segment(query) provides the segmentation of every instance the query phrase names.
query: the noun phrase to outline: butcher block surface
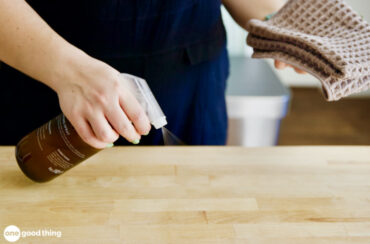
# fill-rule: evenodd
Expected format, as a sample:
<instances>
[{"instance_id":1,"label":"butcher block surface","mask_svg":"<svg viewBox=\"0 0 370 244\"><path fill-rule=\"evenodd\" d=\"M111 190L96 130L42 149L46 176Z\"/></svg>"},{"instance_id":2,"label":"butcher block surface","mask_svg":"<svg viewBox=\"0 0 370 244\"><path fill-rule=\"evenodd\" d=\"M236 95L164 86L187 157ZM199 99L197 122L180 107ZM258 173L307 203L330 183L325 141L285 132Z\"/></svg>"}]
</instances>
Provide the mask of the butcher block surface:
<instances>
[{"instance_id":1,"label":"butcher block surface","mask_svg":"<svg viewBox=\"0 0 370 244\"><path fill-rule=\"evenodd\" d=\"M283 147L261 148L223 147L116 147L104 150L63 175L48 183L34 183L23 175L15 160L13 147L0 147L0 243L8 243L2 234L6 226L15 225L22 231L50 229L61 232L62 237L21 237L17 243L180 243L282 243L286 244L341 243L370 243L370 147Z\"/></svg>"}]
</instances>

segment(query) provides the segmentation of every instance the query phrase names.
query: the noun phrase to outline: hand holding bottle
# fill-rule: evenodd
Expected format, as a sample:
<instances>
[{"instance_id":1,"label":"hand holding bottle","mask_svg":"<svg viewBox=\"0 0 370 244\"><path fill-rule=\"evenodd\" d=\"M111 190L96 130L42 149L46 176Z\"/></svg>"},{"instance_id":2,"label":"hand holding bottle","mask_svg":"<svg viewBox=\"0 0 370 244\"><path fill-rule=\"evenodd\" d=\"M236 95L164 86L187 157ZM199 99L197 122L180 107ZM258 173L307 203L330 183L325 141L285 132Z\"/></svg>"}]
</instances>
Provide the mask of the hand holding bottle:
<instances>
[{"instance_id":1,"label":"hand holding bottle","mask_svg":"<svg viewBox=\"0 0 370 244\"><path fill-rule=\"evenodd\" d=\"M62 111L74 127L81 138L90 145L96 148L102 148L118 139L120 134L129 141L135 144L139 143L141 136L149 133L151 126L148 118L144 110L135 97L125 84L122 79L126 79L117 70L102 62L87 56L76 58L75 63L70 63L72 72L69 72L58 81L53 83L52 88L57 92Z\"/></svg>"}]
</instances>

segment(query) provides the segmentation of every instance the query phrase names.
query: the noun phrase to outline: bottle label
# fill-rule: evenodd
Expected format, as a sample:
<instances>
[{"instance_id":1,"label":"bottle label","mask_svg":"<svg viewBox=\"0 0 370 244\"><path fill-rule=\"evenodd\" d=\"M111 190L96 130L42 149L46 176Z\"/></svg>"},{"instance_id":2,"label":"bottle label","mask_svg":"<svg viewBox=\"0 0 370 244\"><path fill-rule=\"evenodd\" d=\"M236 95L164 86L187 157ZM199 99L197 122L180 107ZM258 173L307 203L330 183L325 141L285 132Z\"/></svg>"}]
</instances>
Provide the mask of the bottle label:
<instances>
[{"instance_id":1,"label":"bottle label","mask_svg":"<svg viewBox=\"0 0 370 244\"><path fill-rule=\"evenodd\" d=\"M84 143L75 130L63 114L62 114L40 127L35 131L37 143L41 153L44 153L45 160L49 162L45 166L47 167L47 171L54 175L58 175L63 173L94 154L100 150L90 147L85 143Z\"/></svg>"},{"instance_id":2,"label":"bottle label","mask_svg":"<svg viewBox=\"0 0 370 244\"><path fill-rule=\"evenodd\" d=\"M70 130L71 129L75 130L74 129L69 127L66 122L66 119L64 115L58 117L57 122L58 131L65 144L71 152L75 153L74 154L82 159L86 159L86 155L85 155L76 149L69 140L68 137L69 136L71 135Z\"/></svg>"}]
</instances>

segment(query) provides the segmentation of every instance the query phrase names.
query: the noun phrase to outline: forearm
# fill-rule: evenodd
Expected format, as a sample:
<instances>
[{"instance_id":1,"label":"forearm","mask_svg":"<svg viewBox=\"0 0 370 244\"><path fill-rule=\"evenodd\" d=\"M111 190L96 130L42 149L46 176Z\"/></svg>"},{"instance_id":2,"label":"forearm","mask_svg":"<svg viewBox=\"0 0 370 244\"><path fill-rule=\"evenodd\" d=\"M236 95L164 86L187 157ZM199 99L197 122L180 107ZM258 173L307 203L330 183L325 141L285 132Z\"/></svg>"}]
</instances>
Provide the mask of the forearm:
<instances>
[{"instance_id":1,"label":"forearm","mask_svg":"<svg viewBox=\"0 0 370 244\"><path fill-rule=\"evenodd\" d=\"M257 0L259 1L251 0L222 0L223 5L224 5L233 18L241 27L245 29L247 24L250 19L262 19L269 14L277 11L283 6L286 1L284 0Z\"/></svg>"},{"instance_id":2,"label":"forearm","mask_svg":"<svg viewBox=\"0 0 370 244\"><path fill-rule=\"evenodd\" d=\"M37 80L42 82L55 90L61 77L65 75L63 69L67 68L68 63L73 62L74 58L86 56L83 52L71 45L50 28L34 10L23 0L0 0L0 60Z\"/></svg>"}]
</instances>

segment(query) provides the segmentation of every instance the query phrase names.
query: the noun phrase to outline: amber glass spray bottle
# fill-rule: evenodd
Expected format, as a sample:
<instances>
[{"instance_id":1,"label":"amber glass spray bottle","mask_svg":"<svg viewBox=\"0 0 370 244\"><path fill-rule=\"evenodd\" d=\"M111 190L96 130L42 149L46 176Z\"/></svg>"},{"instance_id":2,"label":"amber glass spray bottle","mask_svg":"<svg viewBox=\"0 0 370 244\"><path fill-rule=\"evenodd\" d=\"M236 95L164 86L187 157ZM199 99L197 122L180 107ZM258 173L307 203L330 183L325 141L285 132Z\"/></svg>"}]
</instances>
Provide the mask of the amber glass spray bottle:
<instances>
[{"instance_id":1,"label":"amber glass spray bottle","mask_svg":"<svg viewBox=\"0 0 370 244\"><path fill-rule=\"evenodd\" d=\"M78 135L76 131L64 115L61 114L30 133L21 139L16 146L15 155L19 166L25 175L32 180L38 182L46 182L51 180L62 174L103 149L95 149L83 141ZM128 74L122 74L122 80L135 96L146 112L151 123L156 129L161 128L167 124L166 118L145 80Z\"/></svg>"}]
</instances>

